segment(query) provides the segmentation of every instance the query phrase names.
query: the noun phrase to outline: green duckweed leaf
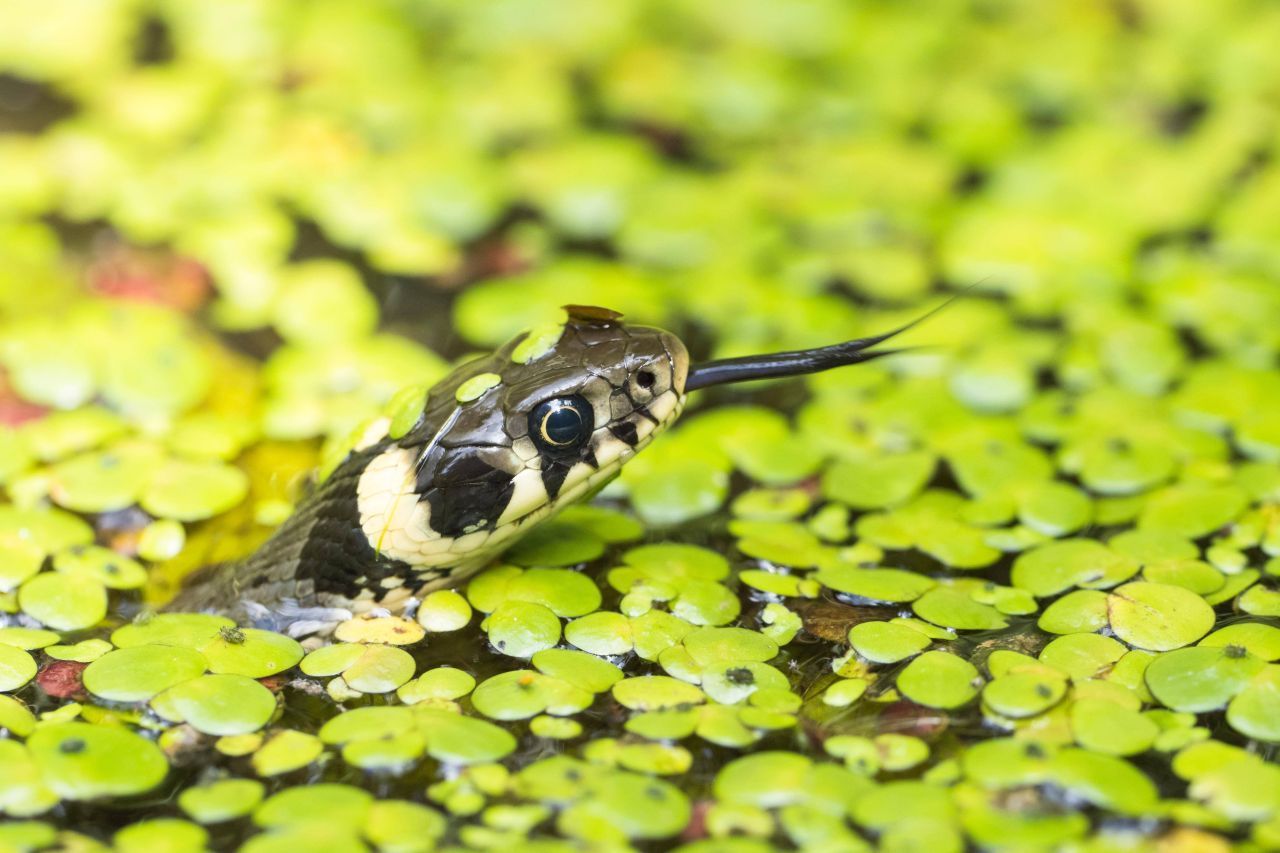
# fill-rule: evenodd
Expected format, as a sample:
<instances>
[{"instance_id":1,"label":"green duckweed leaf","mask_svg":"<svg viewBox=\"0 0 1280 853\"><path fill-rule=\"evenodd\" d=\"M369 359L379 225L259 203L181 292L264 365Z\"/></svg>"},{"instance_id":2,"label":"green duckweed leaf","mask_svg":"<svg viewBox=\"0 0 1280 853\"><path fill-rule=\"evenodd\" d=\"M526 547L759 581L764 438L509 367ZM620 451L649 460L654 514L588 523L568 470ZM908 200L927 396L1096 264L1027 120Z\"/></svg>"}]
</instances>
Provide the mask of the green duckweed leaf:
<instances>
[{"instance_id":1,"label":"green duckweed leaf","mask_svg":"<svg viewBox=\"0 0 1280 853\"><path fill-rule=\"evenodd\" d=\"M849 633L849 641L855 651L864 658L873 663L885 664L898 662L926 649L931 643L930 638L911 627L891 622L869 621L854 626Z\"/></svg>"},{"instance_id":2,"label":"green duckweed leaf","mask_svg":"<svg viewBox=\"0 0 1280 853\"><path fill-rule=\"evenodd\" d=\"M1179 649L1159 655L1145 669L1145 681L1153 696L1166 707L1176 711L1199 713L1222 709L1266 664L1240 647L1197 646Z\"/></svg>"},{"instance_id":3,"label":"green duckweed leaf","mask_svg":"<svg viewBox=\"0 0 1280 853\"><path fill-rule=\"evenodd\" d=\"M85 687L92 694L108 701L123 702L146 702L167 689L202 675L208 669L208 661L202 654L188 648L155 644L127 647L111 651L89 664L82 676Z\"/></svg>"},{"instance_id":4,"label":"green duckweed leaf","mask_svg":"<svg viewBox=\"0 0 1280 853\"><path fill-rule=\"evenodd\" d=\"M1203 637L1212 628L1215 618L1212 608L1198 595L1182 587L1145 582L1131 582L1115 588L1107 597L1109 624L1119 638L1134 647L1157 651L1166 651L1188 645Z\"/></svg>"},{"instance_id":5,"label":"green duckweed leaf","mask_svg":"<svg viewBox=\"0 0 1280 853\"><path fill-rule=\"evenodd\" d=\"M18 593L18 602L23 611L49 628L59 631L76 631L94 626L106 616L108 601L106 589L101 583L91 578L77 577L59 572L43 572L24 582Z\"/></svg>"},{"instance_id":6,"label":"green duckweed leaf","mask_svg":"<svg viewBox=\"0 0 1280 853\"><path fill-rule=\"evenodd\" d=\"M0 692L8 692L16 690L27 684L36 674L37 667L35 661L27 651L10 645L0 644Z\"/></svg>"},{"instance_id":7,"label":"green duckweed leaf","mask_svg":"<svg viewBox=\"0 0 1280 853\"><path fill-rule=\"evenodd\" d=\"M972 700L977 694L981 679L976 668L966 660L955 655L939 651L928 651L913 659L897 676L897 687L902 694L916 703L930 707L949 709L961 706Z\"/></svg>"},{"instance_id":8,"label":"green duckweed leaf","mask_svg":"<svg viewBox=\"0 0 1280 853\"><path fill-rule=\"evenodd\" d=\"M205 519L219 514L239 504L248 492L248 477L236 467L217 462L192 462L174 460L158 470L155 477L142 494L139 503L148 512L157 517L187 522Z\"/></svg>"},{"instance_id":9,"label":"green duckweed leaf","mask_svg":"<svg viewBox=\"0 0 1280 853\"><path fill-rule=\"evenodd\" d=\"M286 729L274 733L252 752L251 764L255 773L262 777L271 777L286 774L310 765L322 756L324 746L321 740L314 735L290 729Z\"/></svg>"},{"instance_id":10,"label":"green duckweed leaf","mask_svg":"<svg viewBox=\"0 0 1280 853\"><path fill-rule=\"evenodd\" d=\"M237 819L251 813L264 797L264 786L259 781L248 779L223 779L209 784L185 789L179 796L178 803L183 812L200 824L215 824Z\"/></svg>"},{"instance_id":11,"label":"green duckweed leaf","mask_svg":"<svg viewBox=\"0 0 1280 853\"><path fill-rule=\"evenodd\" d=\"M143 793L157 786L168 774L168 763L160 749L150 741L121 727L74 722L41 725L28 739L27 744L47 786L64 799L86 800L112 796L128 796Z\"/></svg>"},{"instance_id":12,"label":"green duckweed leaf","mask_svg":"<svg viewBox=\"0 0 1280 853\"><path fill-rule=\"evenodd\" d=\"M1116 552L1095 540L1075 539L1051 543L1038 547L1019 556L1012 568L1011 581L1014 586L1028 591L1039 598L1055 596L1076 587L1095 589L1105 589L1119 584L1137 572L1139 567L1137 561Z\"/></svg>"},{"instance_id":13,"label":"green duckweed leaf","mask_svg":"<svg viewBox=\"0 0 1280 853\"><path fill-rule=\"evenodd\" d=\"M1280 742L1280 666L1272 664L1259 671L1230 702L1227 709L1227 720L1234 729L1247 737L1266 742Z\"/></svg>"},{"instance_id":14,"label":"green duckweed leaf","mask_svg":"<svg viewBox=\"0 0 1280 853\"><path fill-rule=\"evenodd\" d=\"M986 685L982 694L983 701L990 709L1003 716L1013 718L1031 717L1042 713L1060 702L1066 693L1066 680L1052 672L1026 671L1000 675Z\"/></svg>"},{"instance_id":15,"label":"green duckweed leaf","mask_svg":"<svg viewBox=\"0 0 1280 853\"><path fill-rule=\"evenodd\" d=\"M164 691L151 700L151 707L162 716L173 721L185 722L202 733L217 736L245 734L259 730L267 724L276 711L276 698L267 688L253 679L240 675L215 674L202 676L185 681Z\"/></svg>"}]
</instances>

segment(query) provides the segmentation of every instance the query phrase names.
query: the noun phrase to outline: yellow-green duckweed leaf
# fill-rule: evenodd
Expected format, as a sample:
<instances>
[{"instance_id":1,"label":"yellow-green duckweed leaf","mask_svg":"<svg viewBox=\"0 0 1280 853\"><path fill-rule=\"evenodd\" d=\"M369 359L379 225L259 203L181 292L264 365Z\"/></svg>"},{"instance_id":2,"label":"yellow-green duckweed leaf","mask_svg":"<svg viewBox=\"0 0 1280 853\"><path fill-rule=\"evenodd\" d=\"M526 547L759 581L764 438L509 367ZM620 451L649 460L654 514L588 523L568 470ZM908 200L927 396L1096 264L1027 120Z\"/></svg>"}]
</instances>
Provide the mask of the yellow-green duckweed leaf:
<instances>
[{"instance_id":1,"label":"yellow-green duckweed leaf","mask_svg":"<svg viewBox=\"0 0 1280 853\"><path fill-rule=\"evenodd\" d=\"M1035 716L1055 706L1065 696L1067 685L1065 679L1052 673L1028 671L1000 675L986 685L982 694L984 704L1000 715L1016 719Z\"/></svg>"},{"instance_id":2,"label":"yellow-green duckweed leaf","mask_svg":"<svg viewBox=\"0 0 1280 853\"><path fill-rule=\"evenodd\" d=\"M146 583L147 572L140 564L109 549L95 546L81 548L75 547L61 551L53 557L53 569L74 576L92 579L110 589L138 589Z\"/></svg>"},{"instance_id":3,"label":"yellow-green duckweed leaf","mask_svg":"<svg viewBox=\"0 0 1280 853\"><path fill-rule=\"evenodd\" d=\"M22 539L15 535L16 531L2 531L0 535L0 592L7 592L16 589L24 582L39 572L46 556L45 550L33 542Z\"/></svg>"},{"instance_id":4,"label":"yellow-green duckweed leaf","mask_svg":"<svg viewBox=\"0 0 1280 853\"><path fill-rule=\"evenodd\" d=\"M994 607L980 603L958 588L940 585L929 589L913 602L912 609L920 618L939 626L960 630L993 630L1006 627L1008 623Z\"/></svg>"},{"instance_id":5,"label":"yellow-green duckweed leaf","mask_svg":"<svg viewBox=\"0 0 1280 853\"><path fill-rule=\"evenodd\" d=\"M634 466L624 469L623 480L627 483L632 507L643 521L658 527L672 526L710 514L721 506L728 495L729 474L719 462L693 457L677 461L673 460L662 469L634 470Z\"/></svg>"},{"instance_id":6,"label":"yellow-green duckweed leaf","mask_svg":"<svg viewBox=\"0 0 1280 853\"><path fill-rule=\"evenodd\" d=\"M580 736L583 731L583 725L572 719L541 715L530 720L530 732L538 737L553 740L571 740Z\"/></svg>"},{"instance_id":7,"label":"yellow-green duckweed leaf","mask_svg":"<svg viewBox=\"0 0 1280 853\"><path fill-rule=\"evenodd\" d=\"M163 463L164 455L160 448L144 442L124 442L105 450L86 453L63 460L50 468L50 497L62 507L84 513L99 513L123 509L136 503Z\"/></svg>"},{"instance_id":8,"label":"yellow-green duckweed leaf","mask_svg":"<svg viewBox=\"0 0 1280 853\"><path fill-rule=\"evenodd\" d=\"M387 429L387 436L392 439L400 439L410 431L422 418L427 402L429 387L424 385L413 385L404 388L397 392L384 407L384 413L390 420Z\"/></svg>"},{"instance_id":9,"label":"yellow-green duckweed leaf","mask_svg":"<svg viewBox=\"0 0 1280 853\"><path fill-rule=\"evenodd\" d=\"M94 626L106 616L108 599L105 586L91 578L74 576L58 572L44 572L23 583L18 593L18 601L24 613L51 629L59 631L77 631Z\"/></svg>"},{"instance_id":10,"label":"yellow-green duckweed leaf","mask_svg":"<svg viewBox=\"0 0 1280 853\"><path fill-rule=\"evenodd\" d=\"M1050 597L1077 587L1096 589L1105 589L1119 584L1137 572L1139 567L1137 561L1117 553L1106 546L1093 540L1077 539L1050 543L1020 555L1013 565L1011 577L1013 585L1026 590L1038 597Z\"/></svg>"},{"instance_id":11,"label":"yellow-green duckweed leaf","mask_svg":"<svg viewBox=\"0 0 1280 853\"><path fill-rule=\"evenodd\" d=\"M472 608L457 590L435 590L425 597L416 614L417 621L429 633L442 633L460 630L470 623L472 615Z\"/></svg>"},{"instance_id":12,"label":"yellow-green duckweed leaf","mask_svg":"<svg viewBox=\"0 0 1280 853\"><path fill-rule=\"evenodd\" d=\"M476 679L464 670L446 666L432 669L425 672L417 678L398 688L397 695L400 700L408 704L431 700L456 700L470 693L476 686Z\"/></svg>"},{"instance_id":13,"label":"yellow-green duckweed leaf","mask_svg":"<svg viewBox=\"0 0 1280 853\"><path fill-rule=\"evenodd\" d=\"M168 853L204 853L209 834L198 825L176 818L155 818L132 824L118 831L113 838L114 849L120 853L152 853L159 850Z\"/></svg>"},{"instance_id":14,"label":"yellow-green duckweed leaf","mask_svg":"<svg viewBox=\"0 0 1280 853\"><path fill-rule=\"evenodd\" d=\"M1139 754L1151 748L1159 732L1159 727L1154 721L1135 710L1122 707L1103 699L1082 698L1073 701L1070 711L1071 728L1076 742L1092 752L1123 756Z\"/></svg>"},{"instance_id":15,"label":"yellow-green duckweed leaf","mask_svg":"<svg viewBox=\"0 0 1280 853\"><path fill-rule=\"evenodd\" d=\"M443 836L447 827L446 819L437 812L425 806L410 802L394 800L382 800L374 803L369 810L363 833L380 851L410 851L434 849L439 838Z\"/></svg>"},{"instance_id":16,"label":"yellow-green duckweed leaf","mask_svg":"<svg viewBox=\"0 0 1280 853\"><path fill-rule=\"evenodd\" d=\"M803 489L758 489L749 490L735 498L731 505L730 510L736 517L749 520L768 521L784 521L794 519L805 514L812 505L812 499L808 492Z\"/></svg>"},{"instance_id":17,"label":"yellow-green duckweed leaf","mask_svg":"<svg viewBox=\"0 0 1280 853\"><path fill-rule=\"evenodd\" d=\"M1188 645L1203 637L1212 627L1214 622L1213 610L1200 596L1181 587L1144 582L1133 582L1117 587L1108 596L1108 614L1111 627L1118 637L1134 647L1157 651L1166 651Z\"/></svg>"},{"instance_id":18,"label":"yellow-green duckweed leaf","mask_svg":"<svg viewBox=\"0 0 1280 853\"><path fill-rule=\"evenodd\" d=\"M1088 679L1098 676L1102 670L1121 658L1128 651L1124 645L1113 638L1091 633L1073 633L1060 636L1046 645L1039 655L1039 660L1066 673L1074 680Z\"/></svg>"},{"instance_id":19,"label":"yellow-green duckweed leaf","mask_svg":"<svg viewBox=\"0 0 1280 853\"><path fill-rule=\"evenodd\" d=\"M117 629L111 634L111 643L120 648L151 644L171 646L180 646L197 650L204 647L218 636L222 630L236 627L232 620L210 614L173 614L163 613L149 615L140 620Z\"/></svg>"},{"instance_id":20,"label":"yellow-green duckweed leaf","mask_svg":"<svg viewBox=\"0 0 1280 853\"><path fill-rule=\"evenodd\" d=\"M539 651L553 647L559 642L561 635L561 624L554 612L540 604L514 600L502 603L485 621L482 626L488 634L489 640L500 652L517 658L528 658Z\"/></svg>"},{"instance_id":21,"label":"yellow-green duckweed leaf","mask_svg":"<svg viewBox=\"0 0 1280 853\"><path fill-rule=\"evenodd\" d=\"M866 569L842 565L824 566L812 578L830 589L872 601L902 603L914 601L937 584L935 580L916 573L898 569Z\"/></svg>"},{"instance_id":22,"label":"yellow-green duckweed leaf","mask_svg":"<svg viewBox=\"0 0 1280 853\"><path fill-rule=\"evenodd\" d=\"M898 823L928 819L934 819L949 822L955 818L955 808L946 790L918 781L894 781L869 791L855 801L851 814L857 823L874 830L884 830Z\"/></svg>"},{"instance_id":23,"label":"yellow-green duckweed leaf","mask_svg":"<svg viewBox=\"0 0 1280 853\"><path fill-rule=\"evenodd\" d=\"M16 690L28 683L35 675L37 669L35 661L27 651L10 645L0 644L0 692L8 692Z\"/></svg>"},{"instance_id":24,"label":"yellow-green duckweed leaf","mask_svg":"<svg viewBox=\"0 0 1280 853\"><path fill-rule=\"evenodd\" d=\"M1107 604L1107 595L1101 591L1091 590L1075 590L1051 603L1041 614L1036 625L1042 630L1052 634L1088 633L1097 631L1108 625Z\"/></svg>"},{"instance_id":25,"label":"yellow-green duckweed leaf","mask_svg":"<svg viewBox=\"0 0 1280 853\"><path fill-rule=\"evenodd\" d=\"M683 705L698 704L706 700L703 693L698 687L667 676L640 676L625 679L616 683L612 689L613 696L621 705L634 710L651 710L671 708Z\"/></svg>"},{"instance_id":26,"label":"yellow-green duckweed leaf","mask_svg":"<svg viewBox=\"0 0 1280 853\"><path fill-rule=\"evenodd\" d=\"M416 665L412 656L400 648L382 645L363 646L361 654L342 671L342 677L350 687L363 693L386 693L394 691L413 677Z\"/></svg>"},{"instance_id":27,"label":"yellow-green duckweed leaf","mask_svg":"<svg viewBox=\"0 0 1280 853\"><path fill-rule=\"evenodd\" d=\"M221 674L235 674L257 679L288 670L299 662L304 654L301 645L289 637L263 630L249 628L245 629L226 629L200 650L208 662L210 672Z\"/></svg>"},{"instance_id":28,"label":"yellow-green duckweed leaf","mask_svg":"<svg viewBox=\"0 0 1280 853\"><path fill-rule=\"evenodd\" d=\"M55 632L39 629L16 627L5 627L0 629L0 644L12 646L30 651L45 648L57 642L60 636Z\"/></svg>"},{"instance_id":29,"label":"yellow-green duckweed leaf","mask_svg":"<svg viewBox=\"0 0 1280 853\"><path fill-rule=\"evenodd\" d=\"M344 761L351 766L367 771L391 775L400 775L412 768L426 752L426 738L418 731L409 731L402 734L387 736L377 739L364 739L351 742L342 747L341 754Z\"/></svg>"},{"instance_id":30,"label":"yellow-green duckweed leaf","mask_svg":"<svg viewBox=\"0 0 1280 853\"><path fill-rule=\"evenodd\" d=\"M1241 514L1248 506L1248 495L1236 486L1213 486L1189 483L1171 486L1153 495L1146 504L1139 520L1139 529L1170 531L1191 539L1197 539L1210 534L1227 525Z\"/></svg>"},{"instance_id":31,"label":"yellow-green duckweed leaf","mask_svg":"<svg viewBox=\"0 0 1280 853\"><path fill-rule=\"evenodd\" d=\"M205 785L187 788L179 795L178 803L183 812L199 824L215 824L237 819L251 813L264 797L264 786L260 782L249 779L224 779Z\"/></svg>"},{"instance_id":32,"label":"yellow-green duckweed leaf","mask_svg":"<svg viewBox=\"0 0 1280 853\"><path fill-rule=\"evenodd\" d=\"M494 373L482 373L468 379L459 386L455 393L456 400L460 403L468 403L477 400L487 392L501 383L501 377Z\"/></svg>"},{"instance_id":33,"label":"yellow-green duckweed leaf","mask_svg":"<svg viewBox=\"0 0 1280 853\"><path fill-rule=\"evenodd\" d=\"M677 596L670 606L672 615L693 625L716 626L725 625L734 620L741 611L741 603L737 596L722 584L703 581L690 580L683 583Z\"/></svg>"},{"instance_id":34,"label":"yellow-green duckweed leaf","mask_svg":"<svg viewBox=\"0 0 1280 853\"><path fill-rule=\"evenodd\" d=\"M620 771L614 771L587 790L586 795L567 807L557 820L557 829L571 837L585 840L628 839L661 839L676 835L688 822L691 810L687 797L671 784L653 778ZM636 802L653 803L650 810L636 810Z\"/></svg>"},{"instance_id":35,"label":"yellow-green duckweed leaf","mask_svg":"<svg viewBox=\"0 0 1280 853\"><path fill-rule=\"evenodd\" d=\"M287 340L308 344L331 345L338 341L360 337L373 330L377 321L377 306L372 296L365 288L356 273L347 265L328 259L308 261L285 268L282 272L280 287L274 310L274 325Z\"/></svg>"},{"instance_id":36,"label":"yellow-green duckweed leaf","mask_svg":"<svg viewBox=\"0 0 1280 853\"><path fill-rule=\"evenodd\" d=\"M931 453L926 451L913 451L908 453L853 458L837 461L823 473L822 488L824 496L860 510L878 509L902 504L920 492L932 476L938 459Z\"/></svg>"},{"instance_id":37,"label":"yellow-green duckweed leaf","mask_svg":"<svg viewBox=\"0 0 1280 853\"><path fill-rule=\"evenodd\" d=\"M364 653L365 649L363 645L352 643L338 643L318 648L307 654L300 663L300 669L306 674L312 676L328 676L339 675L356 662Z\"/></svg>"},{"instance_id":38,"label":"yellow-green duckweed leaf","mask_svg":"<svg viewBox=\"0 0 1280 853\"><path fill-rule=\"evenodd\" d=\"M321 757L324 745L320 739L314 735L291 729L286 729L274 733L252 751L251 764L255 773L262 777L273 777L293 772L311 764Z\"/></svg>"},{"instance_id":39,"label":"yellow-green duckweed leaf","mask_svg":"<svg viewBox=\"0 0 1280 853\"><path fill-rule=\"evenodd\" d=\"M1226 582L1226 578L1223 573L1208 563L1198 560L1175 560L1156 563L1146 566L1143 571L1143 579L1154 583L1180 586L1198 595L1205 596L1222 589Z\"/></svg>"},{"instance_id":40,"label":"yellow-green duckweed leaf","mask_svg":"<svg viewBox=\"0 0 1280 853\"><path fill-rule=\"evenodd\" d=\"M253 679L240 675L227 675L219 674L202 676L188 680L168 689L151 700L151 707L163 717L174 721L185 722L202 733L218 736L245 734L257 731L267 724L276 710L276 698L267 688Z\"/></svg>"},{"instance_id":41,"label":"yellow-green duckweed leaf","mask_svg":"<svg viewBox=\"0 0 1280 853\"><path fill-rule=\"evenodd\" d=\"M65 799L87 800L110 796L129 796L149 791L160 783L168 773L168 763L158 747L148 740L121 727L72 722L43 725L29 737L27 744L47 786Z\"/></svg>"},{"instance_id":42,"label":"yellow-green duckweed leaf","mask_svg":"<svg viewBox=\"0 0 1280 853\"><path fill-rule=\"evenodd\" d=\"M13 818L28 817L45 813L58 804L61 797L44 782L40 768L27 747L11 739L0 740L0 797L0 810Z\"/></svg>"},{"instance_id":43,"label":"yellow-green duckweed leaf","mask_svg":"<svg viewBox=\"0 0 1280 853\"><path fill-rule=\"evenodd\" d=\"M828 550L813 532L798 522L780 521L745 520L739 519L730 523L730 532L739 538L737 548L746 555L778 565L800 568L808 568L818 565L826 555Z\"/></svg>"},{"instance_id":44,"label":"yellow-green duckweed leaf","mask_svg":"<svg viewBox=\"0 0 1280 853\"><path fill-rule=\"evenodd\" d=\"M529 331L517 346L512 350L511 361L522 364L528 364L541 358L551 351L559 341L564 333L565 327L564 323L547 323L535 327Z\"/></svg>"},{"instance_id":45,"label":"yellow-green duckweed leaf","mask_svg":"<svg viewBox=\"0 0 1280 853\"><path fill-rule=\"evenodd\" d=\"M315 785L286 789L271 796L253 811L253 822L258 826L270 828L282 828L323 821L324 825L334 832L362 826L373 803L373 797L369 793L349 785L324 783Z\"/></svg>"},{"instance_id":46,"label":"yellow-green duckweed leaf","mask_svg":"<svg viewBox=\"0 0 1280 853\"><path fill-rule=\"evenodd\" d=\"M1280 658L1280 628L1259 622L1246 621L1232 624L1214 631L1200 641L1199 646L1220 648L1233 646L1244 649L1252 655L1266 662L1273 662Z\"/></svg>"},{"instance_id":47,"label":"yellow-green duckweed leaf","mask_svg":"<svg viewBox=\"0 0 1280 853\"><path fill-rule=\"evenodd\" d=\"M1259 671L1231 701L1227 709L1227 719L1232 728L1249 738L1272 743L1280 741L1280 666L1272 664Z\"/></svg>"},{"instance_id":48,"label":"yellow-green duckweed leaf","mask_svg":"<svg viewBox=\"0 0 1280 853\"><path fill-rule=\"evenodd\" d=\"M1066 748L1057 753L1052 761L1050 777L1051 781L1093 805L1127 814L1141 814L1154 807L1157 799L1156 787L1147 776L1123 759L1075 748Z\"/></svg>"},{"instance_id":49,"label":"yellow-green duckweed leaf","mask_svg":"<svg viewBox=\"0 0 1280 853\"><path fill-rule=\"evenodd\" d=\"M849 640L855 651L864 658L874 663L885 664L901 661L927 648L932 643L929 638L913 628L904 625L879 621L868 621L854 626L849 633Z\"/></svg>"},{"instance_id":50,"label":"yellow-green duckweed leaf","mask_svg":"<svg viewBox=\"0 0 1280 853\"><path fill-rule=\"evenodd\" d=\"M145 702L167 689L202 675L208 667L208 662L202 654L184 647L160 645L143 645L112 650L88 665L83 673L84 686L93 694L108 701L123 702Z\"/></svg>"},{"instance_id":51,"label":"yellow-green duckweed leaf","mask_svg":"<svg viewBox=\"0 0 1280 853\"><path fill-rule=\"evenodd\" d=\"M974 666L959 656L939 651L928 651L916 657L897 676L897 687L902 694L916 703L930 707L949 709L964 705L975 697L981 684L981 678Z\"/></svg>"},{"instance_id":52,"label":"yellow-green duckweed leaf","mask_svg":"<svg viewBox=\"0 0 1280 853\"><path fill-rule=\"evenodd\" d=\"M1173 710L1197 713L1221 709L1258 673L1264 668L1265 663L1240 647L1197 646L1174 650L1158 656L1145 669L1145 681L1153 696L1163 705Z\"/></svg>"},{"instance_id":53,"label":"yellow-green duckweed leaf","mask_svg":"<svg viewBox=\"0 0 1280 853\"><path fill-rule=\"evenodd\" d=\"M425 638L425 628L412 620L402 616L364 614L340 623L334 631L333 637L341 642L356 643L380 643L399 646L413 645Z\"/></svg>"},{"instance_id":54,"label":"yellow-green duckweed leaf","mask_svg":"<svg viewBox=\"0 0 1280 853\"><path fill-rule=\"evenodd\" d=\"M9 696L0 696L0 729L6 730L16 737L25 738L34 730L36 722L34 716L23 703Z\"/></svg>"},{"instance_id":55,"label":"yellow-green duckweed leaf","mask_svg":"<svg viewBox=\"0 0 1280 853\"><path fill-rule=\"evenodd\" d=\"M565 639L571 644L592 654L599 655L611 655L628 653L633 649L632 626L631 620L619 613L608 611L599 611L569 622L564 631Z\"/></svg>"},{"instance_id":56,"label":"yellow-green duckweed leaf","mask_svg":"<svg viewBox=\"0 0 1280 853\"><path fill-rule=\"evenodd\" d=\"M157 517L186 522L202 520L219 514L240 503L248 493L248 479L242 471L230 465L216 462L198 462L173 460L160 469L142 494L139 502L143 509Z\"/></svg>"},{"instance_id":57,"label":"yellow-green duckweed leaf","mask_svg":"<svg viewBox=\"0 0 1280 853\"><path fill-rule=\"evenodd\" d=\"M1089 523L1093 513L1092 504L1087 495L1070 485L1054 481L1042 481L1021 490L1018 500L1018 517L1021 522L1031 528L1049 536L1059 537L1078 531Z\"/></svg>"},{"instance_id":58,"label":"yellow-green duckweed leaf","mask_svg":"<svg viewBox=\"0 0 1280 853\"><path fill-rule=\"evenodd\" d=\"M859 678L838 680L829 686L822 695L823 704L834 707L847 707L859 699L866 691L868 684L866 680Z\"/></svg>"},{"instance_id":59,"label":"yellow-green duckweed leaf","mask_svg":"<svg viewBox=\"0 0 1280 853\"><path fill-rule=\"evenodd\" d=\"M58 836L54 827L50 824L38 821L12 821L0 827L0 844L5 844L10 849L23 853L53 846Z\"/></svg>"},{"instance_id":60,"label":"yellow-green duckweed leaf","mask_svg":"<svg viewBox=\"0 0 1280 853\"><path fill-rule=\"evenodd\" d=\"M574 566L597 558L604 552L605 542L587 527L551 521L534 529L507 552L506 558L521 566ZM535 569L530 571L547 571Z\"/></svg>"},{"instance_id":61,"label":"yellow-green duckweed leaf","mask_svg":"<svg viewBox=\"0 0 1280 853\"><path fill-rule=\"evenodd\" d=\"M509 732L485 721L438 709L420 707L414 709L419 728L427 739L427 751L436 760L449 764L467 765L495 761L509 755L516 747L516 740Z\"/></svg>"},{"instance_id":62,"label":"yellow-green duckweed leaf","mask_svg":"<svg viewBox=\"0 0 1280 853\"><path fill-rule=\"evenodd\" d=\"M549 649L534 653L530 662L543 674L560 679L582 689L595 693L604 692L624 676L622 671L615 665L583 652L561 649Z\"/></svg>"}]
</instances>

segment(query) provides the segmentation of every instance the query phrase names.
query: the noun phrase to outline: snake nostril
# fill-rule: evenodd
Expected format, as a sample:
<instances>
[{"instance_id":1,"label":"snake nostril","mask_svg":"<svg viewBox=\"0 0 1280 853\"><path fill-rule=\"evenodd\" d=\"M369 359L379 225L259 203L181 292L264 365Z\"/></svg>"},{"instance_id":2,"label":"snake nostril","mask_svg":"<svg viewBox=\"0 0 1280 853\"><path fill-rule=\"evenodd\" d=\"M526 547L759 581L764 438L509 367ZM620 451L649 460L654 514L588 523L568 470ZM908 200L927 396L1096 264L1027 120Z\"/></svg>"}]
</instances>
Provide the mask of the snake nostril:
<instances>
[{"instance_id":1,"label":"snake nostril","mask_svg":"<svg viewBox=\"0 0 1280 853\"><path fill-rule=\"evenodd\" d=\"M652 388L656 382L656 377L654 373L648 370L641 370L636 377L636 382L641 388L648 389Z\"/></svg>"}]
</instances>

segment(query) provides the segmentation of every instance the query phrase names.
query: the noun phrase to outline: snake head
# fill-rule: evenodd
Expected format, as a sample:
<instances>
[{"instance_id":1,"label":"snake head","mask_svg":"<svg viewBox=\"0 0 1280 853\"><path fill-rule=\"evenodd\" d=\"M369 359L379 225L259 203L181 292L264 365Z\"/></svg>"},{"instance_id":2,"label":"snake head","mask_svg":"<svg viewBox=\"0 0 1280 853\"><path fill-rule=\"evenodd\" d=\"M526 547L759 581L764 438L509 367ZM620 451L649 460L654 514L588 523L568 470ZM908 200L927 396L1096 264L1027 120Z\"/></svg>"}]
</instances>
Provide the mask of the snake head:
<instances>
[{"instance_id":1,"label":"snake head","mask_svg":"<svg viewBox=\"0 0 1280 853\"><path fill-rule=\"evenodd\" d=\"M419 421L367 467L358 484L360 523L372 546L386 556L425 568L456 565L460 558L476 559L497 550L550 513L595 491L616 476L622 465L678 417L684 405L688 358L684 345L671 332L623 323L616 312L588 306L566 306L567 321L524 332L493 353L462 365L429 390Z\"/></svg>"}]
</instances>

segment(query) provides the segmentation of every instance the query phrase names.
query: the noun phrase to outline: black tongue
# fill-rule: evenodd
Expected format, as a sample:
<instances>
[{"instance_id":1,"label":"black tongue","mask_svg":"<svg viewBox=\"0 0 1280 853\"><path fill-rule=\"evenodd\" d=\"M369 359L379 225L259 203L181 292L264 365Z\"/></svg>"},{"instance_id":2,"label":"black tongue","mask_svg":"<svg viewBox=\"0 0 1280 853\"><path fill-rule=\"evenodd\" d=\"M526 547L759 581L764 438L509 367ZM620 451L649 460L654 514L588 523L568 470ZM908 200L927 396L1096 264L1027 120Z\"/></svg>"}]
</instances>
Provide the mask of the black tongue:
<instances>
[{"instance_id":1,"label":"black tongue","mask_svg":"<svg viewBox=\"0 0 1280 853\"><path fill-rule=\"evenodd\" d=\"M691 366L685 385L686 392L717 385L759 379L802 375L873 360L905 351L901 348L875 350L874 347L912 328L942 310L964 295L964 291L921 316L898 328L882 334L808 350L800 350L719 360Z\"/></svg>"}]
</instances>

